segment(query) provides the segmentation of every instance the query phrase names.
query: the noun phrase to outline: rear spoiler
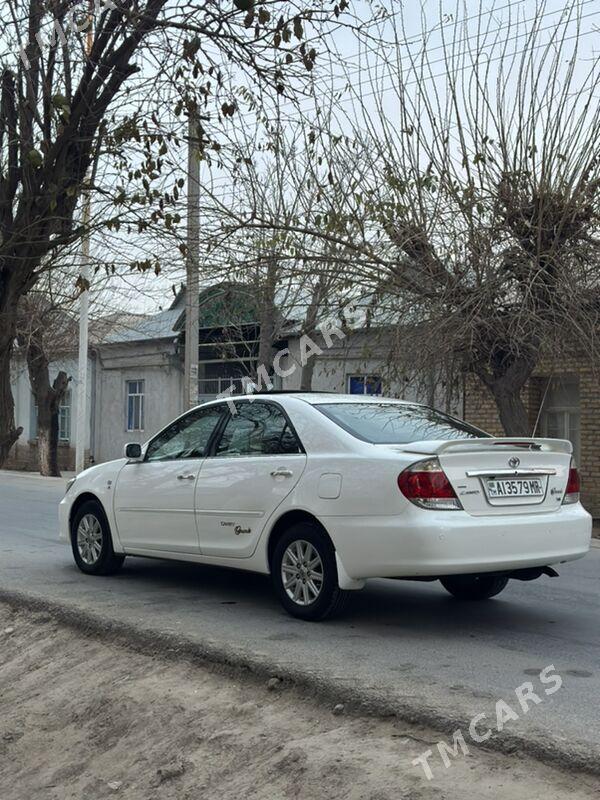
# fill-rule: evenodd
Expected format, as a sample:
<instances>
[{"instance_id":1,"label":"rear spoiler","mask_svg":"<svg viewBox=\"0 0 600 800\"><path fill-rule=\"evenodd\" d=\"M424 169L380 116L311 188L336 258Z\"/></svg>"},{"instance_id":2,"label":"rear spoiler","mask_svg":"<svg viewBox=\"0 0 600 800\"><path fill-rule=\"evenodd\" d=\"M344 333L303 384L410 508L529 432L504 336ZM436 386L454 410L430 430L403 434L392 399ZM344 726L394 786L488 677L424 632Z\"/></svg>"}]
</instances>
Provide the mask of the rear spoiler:
<instances>
[{"instance_id":1,"label":"rear spoiler","mask_svg":"<svg viewBox=\"0 0 600 800\"><path fill-rule=\"evenodd\" d=\"M478 452L500 448L504 450L525 449L547 452L571 454L573 449L570 441L558 439L515 437L496 438L492 437L483 437L481 438L450 440L432 440L418 441L395 446L403 452L409 452L438 455L455 452Z\"/></svg>"}]
</instances>

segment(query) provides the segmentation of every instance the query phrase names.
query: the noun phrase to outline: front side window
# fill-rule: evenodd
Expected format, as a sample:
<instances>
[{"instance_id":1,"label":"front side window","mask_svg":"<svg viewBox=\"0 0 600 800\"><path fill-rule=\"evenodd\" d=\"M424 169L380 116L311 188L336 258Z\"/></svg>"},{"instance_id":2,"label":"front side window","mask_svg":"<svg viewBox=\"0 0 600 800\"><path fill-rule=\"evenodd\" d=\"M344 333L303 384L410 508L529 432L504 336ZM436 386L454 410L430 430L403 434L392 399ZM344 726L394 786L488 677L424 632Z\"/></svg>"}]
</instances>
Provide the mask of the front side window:
<instances>
[{"instance_id":1,"label":"front side window","mask_svg":"<svg viewBox=\"0 0 600 800\"><path fill-rule=\"evenodd\" d=\"M191 458L203 458L206 454L211 436L222 416L223 406L216 406L205 409L197 409L174 422L154 438L148 447L146 455L146 461L161 461Z\"/></svg>"},{"instance_id":2,"label":"front side window","mask_svg":"<svg viewBox=\"0 0 600 800\"><path fill-rule=\"evenodd\" d=\"M441 440L488 437L486 433L464 422L427 407L409 404L368 402L352 402L350 403L333 403L321 404L314 406L320 411L357 438L376 444L405 444L410 442L426 440Z\"/></svg>"},{"instance_id":3,"label":"front side window","mask_svg":"<svg viewBox=\"0 0 600 800\"><path fill-rule=\"evenodd\" d=\"M280 408L273 404L254 401L250 403L237 403L235 414L229 413L229 417L217 446L215 456L221 456L281 455L302 453L299 442L286 417Z\"/></svg>"},{"instance_id":4,"label":"front side window","mask_svg":"<svg viewBox=\"0 0 600 800\"><path fill-rule=\"evenodd\" d=\"M127 431L144 431L145 401L145 380L131 380L126 382L127 397L126 408L126 426Z\"/></svg>"}]
</instances>

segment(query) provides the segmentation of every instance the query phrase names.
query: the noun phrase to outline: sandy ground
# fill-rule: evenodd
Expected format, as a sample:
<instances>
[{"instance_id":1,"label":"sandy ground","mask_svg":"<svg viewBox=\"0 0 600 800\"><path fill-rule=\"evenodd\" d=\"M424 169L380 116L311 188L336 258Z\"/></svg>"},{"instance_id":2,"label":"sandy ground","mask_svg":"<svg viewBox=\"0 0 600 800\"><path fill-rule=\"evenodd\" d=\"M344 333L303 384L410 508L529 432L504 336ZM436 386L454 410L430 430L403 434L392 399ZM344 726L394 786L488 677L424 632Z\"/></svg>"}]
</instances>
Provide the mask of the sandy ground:
<instances>
[{"instance_id":1,"label":"sandy ground","mask_svg":"<svg viewBox=\"0 0 600 800\"><path fill-rule=\"evenodd\" d=\"M360 800L415 800L419 798L506 798L522 800L598 797L599 780L560 772L518 755L502 756L479 750L456 760L448 770L436 761L434 779L429 783L411 761L441 738L433 732L415 729L393 720L379 720L338 713L281 684L271 690L251 677L238 678L193 665L140 654L116 643L86 636L57 624L49 614L10 610L0 604L0 800L97 800L113 797L129 800L219 800L299 798Z\"/></svg>"}]
</instances>

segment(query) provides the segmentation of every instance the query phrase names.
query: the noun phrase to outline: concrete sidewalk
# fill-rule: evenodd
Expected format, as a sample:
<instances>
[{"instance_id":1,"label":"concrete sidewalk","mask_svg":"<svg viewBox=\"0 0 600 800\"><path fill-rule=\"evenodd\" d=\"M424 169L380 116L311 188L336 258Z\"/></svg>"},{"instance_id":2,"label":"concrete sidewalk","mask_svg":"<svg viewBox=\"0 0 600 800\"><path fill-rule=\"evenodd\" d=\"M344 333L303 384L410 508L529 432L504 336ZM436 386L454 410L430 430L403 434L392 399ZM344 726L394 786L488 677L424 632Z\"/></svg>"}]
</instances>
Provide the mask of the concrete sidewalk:
<instances>
[{"instance_id":1,"label":"concrete sidewalk","mask_svg":"<svg viewBox=\"0 0 600 800\"><path fill-rule=\"evenodd\" d=\"M0 481L4 476L9 477L13 477L27 479L27 478L36 479L49 482L59 482L68 480L76 474L74 471L64 471L61 473L61 477L51 477L43 476L38 472L0 469Z\"/></svg>"}]
</instances>

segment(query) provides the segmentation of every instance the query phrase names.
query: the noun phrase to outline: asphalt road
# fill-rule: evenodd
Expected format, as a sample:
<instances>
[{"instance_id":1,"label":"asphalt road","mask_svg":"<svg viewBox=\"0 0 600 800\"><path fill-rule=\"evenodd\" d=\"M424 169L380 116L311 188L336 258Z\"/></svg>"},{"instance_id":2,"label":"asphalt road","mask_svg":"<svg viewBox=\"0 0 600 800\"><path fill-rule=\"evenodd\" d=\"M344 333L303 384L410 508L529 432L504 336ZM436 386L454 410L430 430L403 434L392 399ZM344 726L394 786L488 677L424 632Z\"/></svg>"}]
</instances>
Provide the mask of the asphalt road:
<instances>
[{"instance_id":1,"label":"asphalt road","mask_svg":"<svg viewBox=\"0 0 600 800\"><path fill-rule=\"evenodd\" d=\"M88 578L75 569L69 549L57 541L56 509L65 482L0 472L0 589L20 591L79 607L110 619L131 622L143 628L185 635L193 640L255 659L338 681L340 685L389 699L390 704L409 701L462 717L484 712L493 720L495 702L502 697L518 710L513 690L528 679L537 683L536 673L552 663L563 678L563 688L506 726L521 734L543 740L547 737L600 753L600 549L593 549L585 559L560 567L560 579L543 578L530 584L512 581L499 598L482 604L458 604L439 585L374 580L354 596L345 617L322 624L306 624L286 616L272 595L268 578L223 569L130 558L118 577Z\"/></svg>"}]
</instances>

